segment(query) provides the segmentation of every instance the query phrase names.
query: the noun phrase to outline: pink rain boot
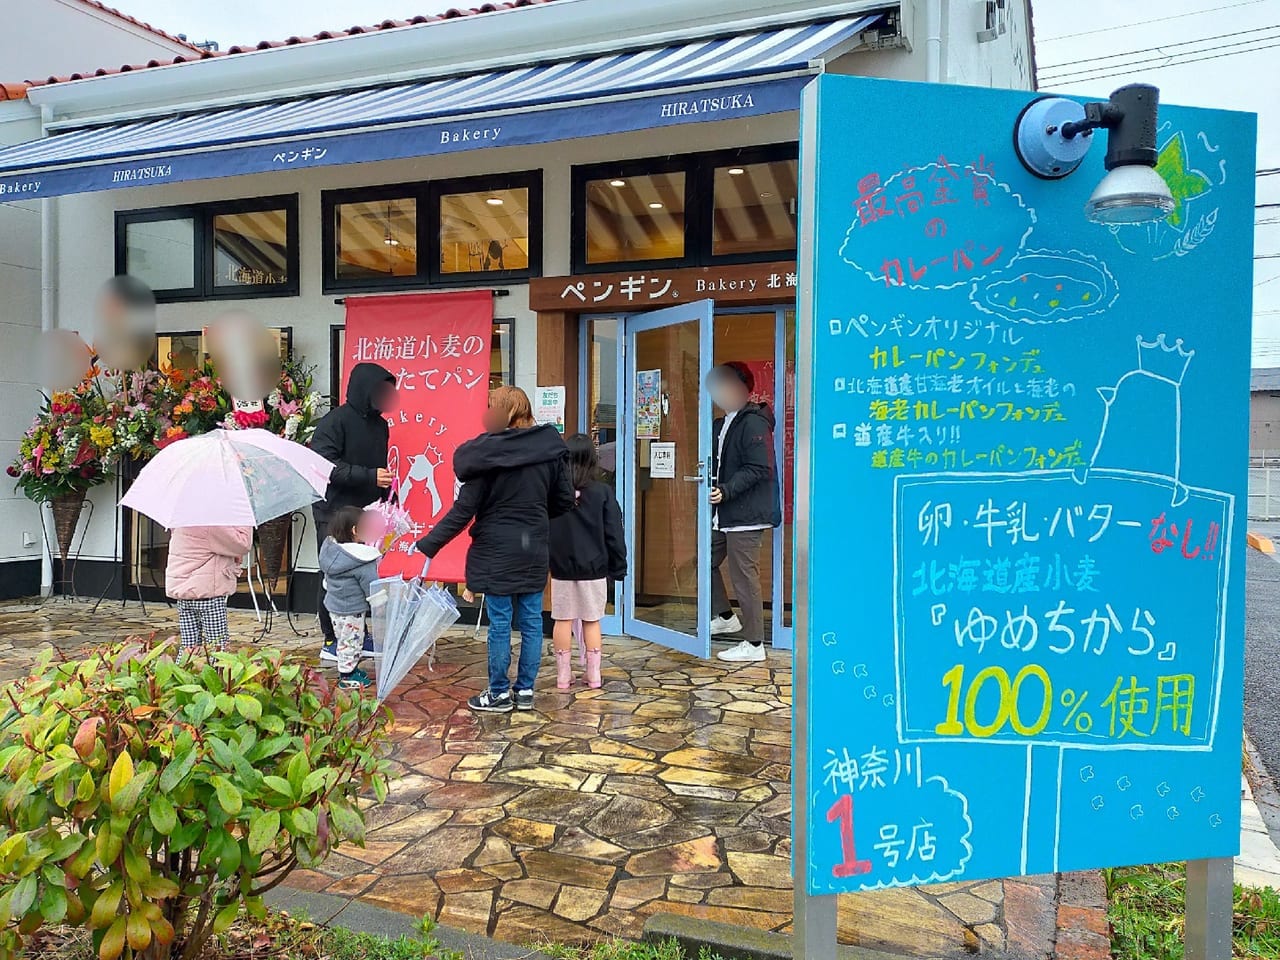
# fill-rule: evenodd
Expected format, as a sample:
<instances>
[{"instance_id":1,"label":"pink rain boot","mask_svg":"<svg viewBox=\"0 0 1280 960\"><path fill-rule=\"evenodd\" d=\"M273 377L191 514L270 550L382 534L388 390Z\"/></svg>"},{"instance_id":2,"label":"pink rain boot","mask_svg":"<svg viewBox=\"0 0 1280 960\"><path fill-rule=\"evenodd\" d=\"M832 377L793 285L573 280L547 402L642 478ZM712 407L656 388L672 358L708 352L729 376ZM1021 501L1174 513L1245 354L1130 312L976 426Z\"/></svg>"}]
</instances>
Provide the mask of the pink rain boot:
<instances>
[{"instance_id":1,"label":"pink rain boot","mask_svg":"<svg viewBox=\"0 0 1280 960\"><path fill-rule=\"evenodd\" d=\"M602 686L601 673L601 650L586 650L586 680L587 684L590 689L598 689Z\"/></svg>"},{"instance_id":2,"label":"pink rain boot","mask_svg":"<svg viewBox=\"0 0 1280 960\"><path fill-rule=\"evenodd\" d=\"M572 681L572 650L555 651L555 657L557 672L557 689L562 690L570 689Z\"/></svg>"}]
</instances>

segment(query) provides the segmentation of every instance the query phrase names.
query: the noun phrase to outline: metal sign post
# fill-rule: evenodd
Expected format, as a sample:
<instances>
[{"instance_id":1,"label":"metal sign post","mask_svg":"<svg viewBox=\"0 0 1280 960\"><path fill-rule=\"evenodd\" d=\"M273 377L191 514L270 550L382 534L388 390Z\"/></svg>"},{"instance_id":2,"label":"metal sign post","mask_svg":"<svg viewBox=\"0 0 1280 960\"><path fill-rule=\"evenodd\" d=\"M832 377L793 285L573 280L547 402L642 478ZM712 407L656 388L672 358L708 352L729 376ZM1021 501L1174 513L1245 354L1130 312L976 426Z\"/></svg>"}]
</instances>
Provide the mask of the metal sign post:
<instances>
[{"instance_id":1,"label":"metal sign post","mask_svg":"<svg viewBox=\"0 0 1280 960\"><path fill-rule=\"evenodd\" d=\"M1233 861L1230 857L1188 861L1187 866L1185 921L1185 960L1230 960L1232 952L1233 886Z\"/></svg>"}]
</instances>

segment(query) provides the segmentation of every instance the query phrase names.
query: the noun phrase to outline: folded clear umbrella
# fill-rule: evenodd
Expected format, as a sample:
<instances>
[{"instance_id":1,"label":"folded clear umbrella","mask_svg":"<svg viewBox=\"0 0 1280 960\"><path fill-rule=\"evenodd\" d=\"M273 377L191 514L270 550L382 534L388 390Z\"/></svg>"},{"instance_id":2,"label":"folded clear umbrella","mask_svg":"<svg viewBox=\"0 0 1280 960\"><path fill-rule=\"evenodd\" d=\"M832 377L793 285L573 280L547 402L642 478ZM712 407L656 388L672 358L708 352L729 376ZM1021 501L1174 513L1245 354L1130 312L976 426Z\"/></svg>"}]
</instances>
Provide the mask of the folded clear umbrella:
<instances>
[{"instance_id":1,"label":"folded clear umbrella","mask_svg":"<svg viewBox=\"0 0 1280 960\"><path fill-rule=\"evenodd\" d=\"M382 655L377 674L377 698L382 701L400 684L411 669L424 655L433 654L437 641L460 618L456 603L450 594L437 585L427 588L418 580L404 580L395 576L373 582L370 595L371 629L375 651Z\"/></svg>"}]
</instances>

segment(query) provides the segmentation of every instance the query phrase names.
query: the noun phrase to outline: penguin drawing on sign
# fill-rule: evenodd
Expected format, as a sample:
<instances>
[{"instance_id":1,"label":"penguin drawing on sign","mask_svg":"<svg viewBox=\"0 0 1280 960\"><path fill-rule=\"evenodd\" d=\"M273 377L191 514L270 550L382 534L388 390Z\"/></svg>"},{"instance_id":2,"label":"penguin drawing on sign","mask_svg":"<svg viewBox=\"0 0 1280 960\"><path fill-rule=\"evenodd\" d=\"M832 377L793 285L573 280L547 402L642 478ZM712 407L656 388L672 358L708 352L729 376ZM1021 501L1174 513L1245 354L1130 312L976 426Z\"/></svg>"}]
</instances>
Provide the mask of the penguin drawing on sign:
<instances>
[{"instance_id":1,"label":"penguin drawing on sign","mask_svg":"<svg viewBox=\"0 0 1280 960\"><path fill-rule=\"evenodd\" d=\"M1195 351L1184 350L1181 338L1169 346L1164 333L1151 342L1137 337L1137 366L1122 375L1113 386L1097 388L1105 409L1097 443L1088 467L1076 471L1075 479L1083 485L1091 469L1123 470L1168 479L1172 490L1171 506L1180 506L1190 495L1181 478L1182 383Z\"/></svg>"}]
</instances>

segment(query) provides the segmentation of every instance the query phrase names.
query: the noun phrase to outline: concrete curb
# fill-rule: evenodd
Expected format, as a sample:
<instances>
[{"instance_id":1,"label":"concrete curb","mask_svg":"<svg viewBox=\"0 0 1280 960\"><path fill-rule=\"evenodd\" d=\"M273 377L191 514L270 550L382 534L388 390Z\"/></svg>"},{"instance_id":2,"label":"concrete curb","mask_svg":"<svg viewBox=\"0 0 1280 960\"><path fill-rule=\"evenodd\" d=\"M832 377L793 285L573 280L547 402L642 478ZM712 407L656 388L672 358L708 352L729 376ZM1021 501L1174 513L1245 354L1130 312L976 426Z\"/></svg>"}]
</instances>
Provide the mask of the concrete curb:
<instances>
[{"instance_id":1,"label":"concrete curb","mask_svg":"<svg viewBox=\"0 0 1280 960\"><path fill-rule=\"evenodd\" d=\"M1273 841L1280 847L1280 789L1265 765L1259 752L1246 731L1244 736L1245 774L1253 793L1255 803Z\"/></svg>"},{"instance_id":2,"label":"concrete curb","mask_svg":"<svg viewBox=\"0 0 1280 960\"><path fill-rule=\"evenodd\" d=\"M1250 532L1246 534L1247 540L1249 546L1262 553L1271 555L1275 554L1276 550L1274 542L1268 537Z\"/></svg>"},{"instance_id":3,"label":"concrete curb","mask_svg":"<svg viewBox=\"0 0 1280 960\"><path fill-rule=\"evenodd\" d=\"M413 917L335 895L304 891L282 886L267 894L265 899L270 907L306 917L317 924L394 939L415 934L418 921ZM492 940L488 938L437 925L433 933L444 949L460 951L465 960L551 960L548 956L538 951Z\"/></svg>"},{"instance_id":4,"label":"concrete curb","mask_svg":"<svg viewBox=\"0 0 1280 960\"><path fill-rule=\"evenodd\" d=\"M793 960L792 936L668 913L656 913L645 922L643 940L651 944L660 944L675 939L689 957L697 957L704 946L722 960ZM839 946L836 953L839 960L903 960L899 954L892 955L857 947Z\"/></svg>"}]
</instances>

